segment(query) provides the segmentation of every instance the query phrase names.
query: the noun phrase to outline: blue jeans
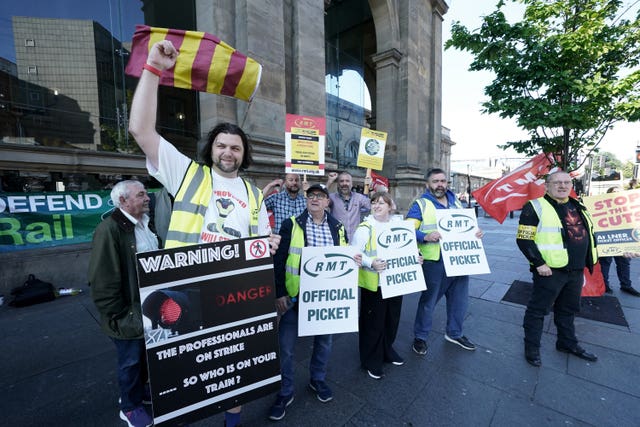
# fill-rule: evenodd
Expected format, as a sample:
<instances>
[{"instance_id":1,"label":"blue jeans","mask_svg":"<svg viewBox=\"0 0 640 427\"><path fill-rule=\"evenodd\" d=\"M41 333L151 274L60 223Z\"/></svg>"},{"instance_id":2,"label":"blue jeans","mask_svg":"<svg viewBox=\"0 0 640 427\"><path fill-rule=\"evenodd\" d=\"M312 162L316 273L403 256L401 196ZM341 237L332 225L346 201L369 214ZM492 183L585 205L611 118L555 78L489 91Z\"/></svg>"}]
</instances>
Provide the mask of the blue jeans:
<instances>
[{"instance_id":1,"label":"blue jeans","mask_svg":"<svg viewBox=\"0 0 640 427\"><path fill-rule=\"evenodd\" d=\"M120 407L123 412L127 412L141 406L144 393L144 387L148 379L146 356L144 341L143 339L122 340L122 339L111 338L116 347L118 368L117 374L121 400Z\"/></svg>"},{"instance_id":2,"label":"blue jeans","mask_svg":"<svg viewBox=\"0 0 640 427\"><path fill-rule=\"evenodd\" d=\"M279 339L281 370L281 374L282 378L280 396L290 396L294 391L294 352L296 340L298 333L298 314L297 307L288 309L282 316L279 323ZM314 343L312 355L309 367L311 380L324 381L326 376L326 370L332 347L332 335L318 335L314 337Z\"/></svg>"},{"instance_id":3,"label":"blue jeans","mask_svg":"<svg viewBox=\"0 0 640 427\"><path fill-rule=\"evenodd\" d=\"M435 306L442 297L446 295L446 305L447 317L446 334L450 337L456 339L463 336L462 327L468 306L469 276L447 277L442 259L435 261L424 261L422 267L428 290L422 292L418 305L414 325L414 338L426 341L432 326L433 314Z\"/></svg>"},{"instance_id":4,"label":"blue jeans","mask_svg":"<svg viewBox=\"0 0 640 427\"><path fill-rule=\"evenodd\" d=\"M613 257L603 257L599 258L602 273L606 287L610 288L609 275L610 267L613 260L615 260L617 274L621 289L622 288L627 288L632 286L630 275L630 260L622 256L617 256Z\"/></svg>"}]
</instances>

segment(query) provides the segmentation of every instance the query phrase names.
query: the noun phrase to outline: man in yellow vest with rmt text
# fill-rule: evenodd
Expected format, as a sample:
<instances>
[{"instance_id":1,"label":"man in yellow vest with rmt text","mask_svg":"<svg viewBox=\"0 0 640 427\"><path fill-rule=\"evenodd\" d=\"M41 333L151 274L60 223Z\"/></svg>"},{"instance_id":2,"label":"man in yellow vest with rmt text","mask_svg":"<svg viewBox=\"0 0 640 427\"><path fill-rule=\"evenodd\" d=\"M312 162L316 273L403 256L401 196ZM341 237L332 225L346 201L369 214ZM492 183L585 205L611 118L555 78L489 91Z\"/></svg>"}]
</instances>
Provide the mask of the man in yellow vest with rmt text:
<instances>
[{"instance_id":1,"label":"man in yellow vest with rmt text","mask_svg":"<svg viewBox=\"0 0 640 427\"><path fill-rule=\"evenodd\" d=\"M546 192L545 196L528 202L522 209L516 238L518 246L530 263L530 269L533 275L533 290L525 312L523 323L524 330L525 356L528 363L536 367L541 366L540 345L545 317L553 307L554 321L557 331L556 350L568 353L591 362L597 361L597 356L584 350L578 343L575 333L574 318L580 309L580 300L585 266L591 270L597 259L591 218L585 207L577 200L571 197L572 183L570 175L564 172L555 172L548 175L546 182Z\"/></svg>"},{"instance_id":2,"label":"man in yellow vest with rmt text","mask_svg":"<svg viewBox=\"0 0 640 427\"><path fill-rule=\"evenodd\" d=\"M274 257L274 265L276 296L276 306L281 316L279 326L279 339L281 370L281 389L269 413L269 419L276 421L283 419L286 413L286 408L294 402L294 352L298 331L298 298L300 285L300 273L303 248L309 246L318 247L347 246L347 239L344 225L326 211L329 201L329 194L325 186L314 183L306 192L306 209L299 215L288 218L283 221L280 231L282 240ZM309 366L310 376L309 386L316 395L320 402L325 403L333 400L333 394L325 380L327 368L332 346L331 330L327 334L313 336L313 348ZM361 262L361 254L357 262Z\"/></svg>"},{"instance_id":3,"label":"man in yellow vest with rmt text","mask_svg":"<svg viewBox=\"0 0 640 427\"><path fill-rule=\"evenodd\" d=\"M433 168L426 173L426 192L412 204L407 214L407 219L411 219L415 224L418 247L424 260L422 267L427 289L421 293L414 323L414 340L412 348L415 353L422 356L427 354L427 339L432 327L433 314L435 307L440 299L445 296L447 301L446 308L447 314L445 340L469 351L474 351L477 346L463 334L463 322L467 312L469 293L469 276L447 276L441 254L440 247L440 241L442 237L437 229L436 220L436 209L459 209L463 207L453 192L448 189L448 179L445 171L439 168ZM484 233L478 229L475 235L480 239Z\"/></svg>"}]
</instances>

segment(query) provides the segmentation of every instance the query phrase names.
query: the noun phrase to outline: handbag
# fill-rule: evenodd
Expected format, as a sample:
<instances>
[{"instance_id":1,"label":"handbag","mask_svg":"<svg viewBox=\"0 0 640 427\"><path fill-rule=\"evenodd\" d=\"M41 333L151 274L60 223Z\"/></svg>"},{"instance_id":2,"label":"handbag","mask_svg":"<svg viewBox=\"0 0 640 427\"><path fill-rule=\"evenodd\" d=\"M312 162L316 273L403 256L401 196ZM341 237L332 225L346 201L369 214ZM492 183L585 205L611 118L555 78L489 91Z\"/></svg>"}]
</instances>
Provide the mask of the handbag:
<instances>
[{"instance_id":1,"label":"handbag","mask_svg":"<svg viewBox=\"0 0 640 427\"><path fill-rule=\"evenodd\" d=\"M11 295L13 295L13 300L8 304L14 307L23 307L46 302L54 300L56 297L54 286L50 283L37 279L34 274L29 274L26 282L21 286L16 287L11 290Z\"/></svg>"}]
</instances>

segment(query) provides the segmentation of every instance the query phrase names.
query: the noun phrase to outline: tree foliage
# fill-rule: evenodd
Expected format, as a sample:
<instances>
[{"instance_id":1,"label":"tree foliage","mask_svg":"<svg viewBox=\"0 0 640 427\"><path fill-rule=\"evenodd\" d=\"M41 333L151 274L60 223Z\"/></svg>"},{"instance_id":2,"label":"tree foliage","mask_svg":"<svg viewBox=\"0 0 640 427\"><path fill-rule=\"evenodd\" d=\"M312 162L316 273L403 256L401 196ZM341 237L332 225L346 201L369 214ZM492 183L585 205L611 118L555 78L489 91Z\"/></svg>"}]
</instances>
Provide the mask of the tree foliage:
<instances>
[{"instance_id":1,"label":"tree foliage","mask_svg":"<svg viewBox=\"0 0 640 427\"><path fill-rule=\"evenodd\" d=\"M484 88L489 99L483 103L483 113L496 113L503 118L515 118L518 126L527 131L530 136L528 140L507 142L503 147L512 147L516 151L530 156L543 152L558 154L563 168L568 171L577 168L582 159L596 149L609 128L618 121L640 121L640 14L627 20L628 9L623 9L621 0L499 0L494 12L484 17L479 29L471 31L459 22L452 23L452 38L445 43L445 48L455 48L469 52L475 57L470 66L471 71L487 70L496 74L493 82ZM525 4L525 12L521 21L509 24L502 10L507 2Z\"/></svg>"}]
</instances>

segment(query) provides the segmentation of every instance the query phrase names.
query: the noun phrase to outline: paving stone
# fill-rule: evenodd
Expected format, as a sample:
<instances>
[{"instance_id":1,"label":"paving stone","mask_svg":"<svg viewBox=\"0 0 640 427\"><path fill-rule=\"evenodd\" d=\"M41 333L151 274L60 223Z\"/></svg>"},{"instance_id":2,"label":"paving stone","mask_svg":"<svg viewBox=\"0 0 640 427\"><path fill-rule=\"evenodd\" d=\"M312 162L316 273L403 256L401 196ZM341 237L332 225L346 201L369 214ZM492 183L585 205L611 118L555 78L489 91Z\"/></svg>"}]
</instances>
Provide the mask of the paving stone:
<instances>
[{"instance_id":1,"label":"paving stone","mask_svg":"<svg viewBox=\"0 0 640 427\"><path fill-rule=\"evenodd\" d=\"M630 395L607 387L603 387L595 383L568 375L559 375L555 372L547 370L542 370L534 401L544 406L562 413L594 426L609 427L636 426L640 425L640 411L638 411L638 398Z\"/></svg>"}]
</instances>

